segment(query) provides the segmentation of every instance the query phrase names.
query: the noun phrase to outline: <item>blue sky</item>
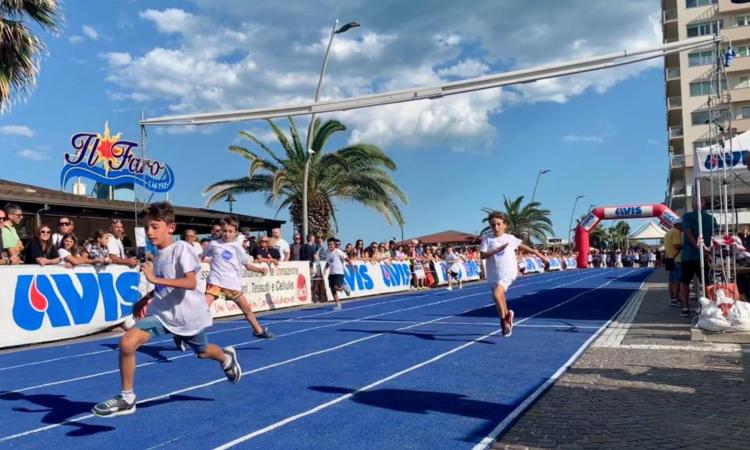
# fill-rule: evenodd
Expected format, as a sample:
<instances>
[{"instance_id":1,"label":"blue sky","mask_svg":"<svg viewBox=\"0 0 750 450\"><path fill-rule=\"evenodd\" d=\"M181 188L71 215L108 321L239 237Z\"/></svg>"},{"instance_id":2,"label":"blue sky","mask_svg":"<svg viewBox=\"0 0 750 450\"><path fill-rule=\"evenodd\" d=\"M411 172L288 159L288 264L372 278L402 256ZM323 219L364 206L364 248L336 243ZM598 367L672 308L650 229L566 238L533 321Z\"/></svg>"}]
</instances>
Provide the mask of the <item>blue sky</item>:
<instances>
[{"instance_id":1,"label":"blue sky","mask_svg":"<svg viewBox=\"0 0 750 450\"><path fill-rule=\"evenodd\" d=\"M81 131L102 132L105 120L126 139L137 140L141 110L147 117L289 104L312 99L328 33L334 19L361 21L362 27L336 37L321 98L342 98L399 88L426 85L609 52L659 45L658 1L626 1L614 15L608 2L476 1L471 9L456 2L382 2L318 0L279 5L231 0L161 1L86 1L64 2L65 27L59 36L40 35L49 47L34 92L0 116L0 142L4 151L4 178L59 189L59 175L71 135ZM481 207L501 207L503 196L531 195L539 168L552 169L541 179L536 198L551 211L556 234L565 238L575 196L583 193L576 217L591 205L663 202L667 171L663 68L660 60L618 69L441 99L331 114L346 124L349 130L331 143L332 148L361 140L379 145L398 163L394 178L410 198L404 208L406 238L450 229L471 232L481 229ZM266 123L251 122L201 128L149 129L149 155L172 165L178 178L170 199L180 205L204 206L203 188L213 182L246 174L246 160L227 151L240 130L248 130L272 143ZM382 240L400 236L400 230L364 207L344 203L337 206L341 239ZM234 211L257 216L273 217L276 209L265 206L260 195L239 196ZM305 128L305 118L297 118L299 129ZM277 217L288 221L288 213L282 210Z\"/></svg>"}]
</instances>

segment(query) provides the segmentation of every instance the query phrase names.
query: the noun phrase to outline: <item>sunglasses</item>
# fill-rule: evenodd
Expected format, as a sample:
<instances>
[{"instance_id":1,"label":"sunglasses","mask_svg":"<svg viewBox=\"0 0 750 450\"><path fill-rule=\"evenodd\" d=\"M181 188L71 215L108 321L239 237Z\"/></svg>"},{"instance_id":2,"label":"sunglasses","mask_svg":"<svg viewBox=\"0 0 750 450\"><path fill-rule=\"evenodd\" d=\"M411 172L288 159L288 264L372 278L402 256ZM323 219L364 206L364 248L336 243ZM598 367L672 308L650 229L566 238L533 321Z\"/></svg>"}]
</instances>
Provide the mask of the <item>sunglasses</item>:
<instances>
[{"instance_id":1,"label":"sunglasses","mask_svg":"<svg viewBox=\"0 0 750 450\"><path fill-rule=\"evenodd\" d=\"M72 224L69 222L58 222L58 226L69 226Z\"/></svg>"}]
</instances>

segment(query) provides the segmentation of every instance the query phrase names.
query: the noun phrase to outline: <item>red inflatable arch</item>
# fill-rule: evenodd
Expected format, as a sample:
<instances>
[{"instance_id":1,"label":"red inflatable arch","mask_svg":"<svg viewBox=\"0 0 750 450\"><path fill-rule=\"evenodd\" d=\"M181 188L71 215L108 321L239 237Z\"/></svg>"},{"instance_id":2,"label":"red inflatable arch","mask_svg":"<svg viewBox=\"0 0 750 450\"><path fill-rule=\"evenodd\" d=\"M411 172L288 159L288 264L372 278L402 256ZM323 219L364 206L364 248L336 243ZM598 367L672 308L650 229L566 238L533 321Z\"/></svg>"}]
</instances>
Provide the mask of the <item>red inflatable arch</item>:
<instances>
[{"instance_id":1,"label":"red inflatable arch","mask_svg":"<svg viewBox=\"0 0 750 450\"><path fill-rule=\"evenodd\" d=\"M575 237L576 248L578 252L577 263L578 268L588 268L588 256L590 252L589 233L601 220L610 219L647 218L654 217L658 217L664 225L670 228L679 217L676 213L666 206L662 204L653 204L649 205L639 205L598 207L591 210L584 220L580 222L576 228Z\"/></svg>"}]
</instances>

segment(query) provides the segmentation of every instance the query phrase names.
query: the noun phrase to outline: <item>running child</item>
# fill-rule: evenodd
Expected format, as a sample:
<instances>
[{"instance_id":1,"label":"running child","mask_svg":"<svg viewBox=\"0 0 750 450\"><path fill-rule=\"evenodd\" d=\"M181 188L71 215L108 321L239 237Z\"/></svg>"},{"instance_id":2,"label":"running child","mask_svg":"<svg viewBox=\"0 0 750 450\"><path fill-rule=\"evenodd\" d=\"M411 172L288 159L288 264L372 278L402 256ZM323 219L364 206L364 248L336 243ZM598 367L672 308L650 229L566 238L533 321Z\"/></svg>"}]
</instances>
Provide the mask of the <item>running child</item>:
<instances>
[{"instance_id":1,"label":"running child","mask_svg":"<svg viewBox=\"0 0 750 450\"><path fill-rule=\"evenodd\" d=\"M327 240L328 250L326 256L327 265L325 270L329 271L328 279L331 292L335 302L334 311L340 311L342 308L339 299L338 292L343 291L350 296L350 291L344 279L344 263L351 265L351 261L343 251L336 247L337 239L332 237Z\"/></svg>"},{"instance_id":2,"label":"running child","mask_svg":"<svg viewBox=\"0 0 750 450\"><path fill-rule=\"evenodd\" d=\"M444 258L447 268L448 281L449 285L447 289L449 291L453 290L453 282L457 280L459 289L462 289L462 281L460 275L460 264L463 260L462 256L454 251L452 247L446 247L446 251Z\"/></svg>"},{"instance_id":3,"label":"running child","mask_svg":"<svg viewBox=\"0 0 750 450\"><path fill-rule=\"evenodd\" d=\"M492 231L492 235L482 237L480 248L480 257L487 260L486 265L487 280L491 283L494 300L501 320L502 332L503 336L509 337L512 333L514 312L508 309L506 299L506 293L511 284L516 278L518 274L518 266L516 258L516 250L519 249L527 253L535 255L547 263L547 258L540 252L522 243L522 240L511 234L505 233L506 227L506 216L499 212L489 214L489 223Z\"/></svg>"},{"instance_id":4,"label":"running child","mask_svg":"<svg viewBox=\"0 0 750 450\"><path fill-rule=\"evenodd\" d=\"M251 263L247 254L241 244L235 242L240 222L234 216L225 216L220 220L221 232L221 237L211 241L207 254L210 258L210 269L208 277L205 298L209 306L223 293L226 300L235 302L244 314L246 319L253 329L254 336L268 339L273 338L273 334L269 331L268 327L262 327L258 322L252 310L252 306L243 292L241 285L241 279L243 268L253 272L265 274L269 271L268 267L258 266Z\"/></svg>"},{"instance_id":5,"label":"running child","mask_svg":"<svg viewBox=\"0 0 750 450\"><path fill-rule=\"evenodd\" d=\"M180 337L195 353L199 358L216 360L231 383L239 382L242 374L234 347L221 348L208 342L205 331L213 322L203 294L197 287L197 277L200 270L200 264L192 246L184 241L173 241L172 235L176 228L174 211L168 202L154 203L143 211L147 237L158 250L153 262L142 263L142 271L148 281L156 288L133 306L133 315L140 320L121 337L119 348L119 361L121 380L121 393L93 407L92 412L99 417L111 417L135 413L136 409L136 396L133 389L136 361L135 352L153 337L172 334Z\"/></svg>"}]
</instances>

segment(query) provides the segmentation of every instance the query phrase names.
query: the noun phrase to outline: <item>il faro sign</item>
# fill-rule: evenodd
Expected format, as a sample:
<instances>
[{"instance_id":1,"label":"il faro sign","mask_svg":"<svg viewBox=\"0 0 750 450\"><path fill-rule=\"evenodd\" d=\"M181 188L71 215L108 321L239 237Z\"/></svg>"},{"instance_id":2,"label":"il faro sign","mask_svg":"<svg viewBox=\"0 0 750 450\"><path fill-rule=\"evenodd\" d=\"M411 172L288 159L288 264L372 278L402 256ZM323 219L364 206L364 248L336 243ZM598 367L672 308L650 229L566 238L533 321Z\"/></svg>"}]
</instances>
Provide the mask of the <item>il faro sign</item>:
<instances>
[{"instance_id":1,"label":"il faro sign","mask_svg":"<svg viewBox=\"0 0 750 450\"><path fill-rule=\"evenodd\" d=\"M74 151L65 153L64 160L65 164L61 172L60 180L63 189L72 177L84 177L106 185L115 186L127 184L137 184L153 192L166 192L172 189L175 180L173 171L168 165L157 160L145 159L136 154L138 143L121 139L121 132L111 137L108 123L105 123L104 134L86 132L73 135L70 142L71 146Z\"/></svg>"}]
</instances>

